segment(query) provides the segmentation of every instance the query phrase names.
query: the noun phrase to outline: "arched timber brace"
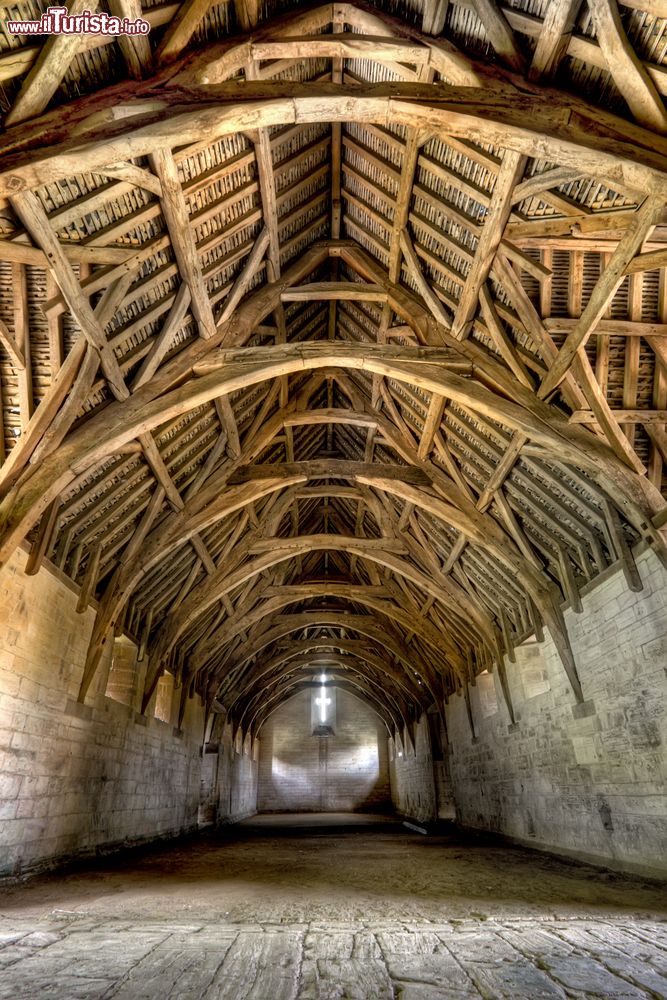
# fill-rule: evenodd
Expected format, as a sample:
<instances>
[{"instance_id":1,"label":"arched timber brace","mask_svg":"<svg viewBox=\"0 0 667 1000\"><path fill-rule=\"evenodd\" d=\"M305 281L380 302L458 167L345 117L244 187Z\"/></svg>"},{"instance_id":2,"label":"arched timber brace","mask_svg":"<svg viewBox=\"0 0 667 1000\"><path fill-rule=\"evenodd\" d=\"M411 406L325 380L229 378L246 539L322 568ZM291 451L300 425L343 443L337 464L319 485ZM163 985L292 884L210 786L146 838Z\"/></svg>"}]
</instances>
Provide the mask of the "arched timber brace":
<instances>
[{"instance_id":1,"label":"arched timber brace","mask_svg":"<svg viewBox=\"0 0 667 1000\"><path fill-rule=\"evenodd\" d=\"M544 16L486 2L466 7L466 30L480 32L474 44L456 27L455 3L424 5L422 28L361 3L323 4L273 17L239 3L237 36L198 4L151 6L142 12L161 35L115 54L126 69L106 88L82 79L79 100L69 101L71 65L57 66L50 47L19 44L0 59L0 75L14 96L0 140L0 262L12 281L0 322L0 566L27 541L29 574L49 560L79 588L78 610L97 607L78 698L93 699L102 655L122 632L137 642L146 665L145 712L165 669L180 687L180 720L192 695L253 736L273 711L325 667L343 688L373 705L390 732L405 732L416 718L497 665L504 695L515 646L548 632L578 703L586 696L565 621L585 611L584 589L617 565L633 593L643 588L635 547L644 542L667 565L664 468L667 461L667 156L664 75L611 4L590 0L591 32L580 34L576 4L555 2ZM589 81L608 72L620 98L614 115ZM76 57L80 69L114 52L91 36ZM568 93L548 83L574 74Z\"/></svg>"}]
</instances>

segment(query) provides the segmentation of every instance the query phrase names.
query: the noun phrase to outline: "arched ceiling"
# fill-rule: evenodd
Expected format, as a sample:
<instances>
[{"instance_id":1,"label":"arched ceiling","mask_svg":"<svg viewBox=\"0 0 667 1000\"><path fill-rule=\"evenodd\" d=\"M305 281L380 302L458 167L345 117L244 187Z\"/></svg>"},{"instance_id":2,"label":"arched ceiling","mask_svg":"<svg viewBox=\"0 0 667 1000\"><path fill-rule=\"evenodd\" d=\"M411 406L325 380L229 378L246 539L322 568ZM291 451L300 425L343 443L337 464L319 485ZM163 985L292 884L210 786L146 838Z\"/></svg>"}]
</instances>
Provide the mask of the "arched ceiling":
<instances>
[{"instance_id":1,"label":"arched ceiling","mask_svg":"<svg viewBox=\"0 0 667 1000\"><path fill-rule=\"evenodd\" d=\"M562 608L581 609L580 589L617 562L633 590L642 587L630 549L642 538L667 562L664 464L667 460L667 114L667 4L662 0L536 0L343 4L168 3L110 0L99 9L151 22L149 36L0 36L3 130L0 136L0 490L0 559L29 539L28 573L49 559L80 586L79 608L100 602L79 697L84 700L108 642L123 629L149 653L145 706L165 668L191 693L251 731L320 670L372 704L391 731L496 665L505 689L503 655L547 627L577 700L583 697ZM45 3L11 7L10 16L39 18Z\"/></svg>"}]
</instances>

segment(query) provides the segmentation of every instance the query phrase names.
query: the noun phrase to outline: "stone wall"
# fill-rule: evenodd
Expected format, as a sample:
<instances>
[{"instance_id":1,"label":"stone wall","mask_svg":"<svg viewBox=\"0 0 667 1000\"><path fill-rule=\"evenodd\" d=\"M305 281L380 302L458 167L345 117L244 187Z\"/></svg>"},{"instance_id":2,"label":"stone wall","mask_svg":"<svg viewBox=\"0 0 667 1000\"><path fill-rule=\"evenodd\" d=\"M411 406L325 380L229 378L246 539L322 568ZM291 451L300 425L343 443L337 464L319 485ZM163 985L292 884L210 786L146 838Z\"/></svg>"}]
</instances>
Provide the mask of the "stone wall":
<instances>
[{"instance_id":1,"label":"stone wall","mask_svg":"<svg viewBox=\"0 0 667 1000\"><path fill-rule=\"evenodd\" d=\"M140 683L133 685L128 678L134 669L140 681L147 664L136 664L136 648L126 640L114 644L116 683L125 703L105 696L111 652L99 670L84 707L76 701L94 615L92 607L80 615L75 612L77 593L56 571L43 567L35 577L23 574L26 556L20 550L0 573L0 874L18 873L64 857L108 847L179 834L196 827L199 796L203 711L197 699L187 703L182 732L174 729L175 712L169 722L137 714Z\"/></svg>"},{"instance_id":2,"label":"stone wall","mask_svg":"<svg viewBox=\"0 0 667 1000\"><path fill-rule=\"evenodd\" d=\"M253 741L249 735L244 739L238 738L233 742L231 725L224 725L217 741L208 746L204 758L204 765L210 768L210 806L208 822L222 824L233 823L255 814L257 810L259 742Z\"/></svg>"},{"instance_id":3,"label":"stone wall","mask_svg":"<svg viewBox=\"0 0 667 1000\"><path fill-rule=\"evenodd\" d=\"M314 737L310 690L299 693L279 708L267 721L261 730L260 745L258 807L260 812L283 811L361 811L389 805L389 779L386 729L377 715L363 702L343 689L334 690L335 702L334 735Z\"/></svg>"},{"instance_id":4,"label":"stone wall","mask_svg":"<svg viewBox=\"0 0 667 1000\"><path fill-rule=\"evenodd\" d=\"M389 742L390 768L392 801L395 809L401 816L422 822L432 822L438 818L438 806L431 743L427 717L425 713L412 728L412 732L406 731L402 734L397 734Z\"/></svg>"},{"instance_id":5,"label":"stone wall","mask_svg":"<svg viewBox=\"0 0 667 1000\"><path fill-rule=\"evenodd\" d=\"M645 551L636 559L645 589L637 593L629 591L621 571L609 573L583 593L583 613L564 612L586 701L577 706L547 631L545 643L526 642L516 650L517 663L505 663L517 724L512 727L496 676L488 675L469 688L476 736L472 735L462 694L450 699L446 712L450 743L450 765L459 821L466 826L501 832L521 842L632 871L651 873L667 870L665 843L667 817L665 740L667 645L667 574L651 551Z\"/></svg>"}]
</instances>

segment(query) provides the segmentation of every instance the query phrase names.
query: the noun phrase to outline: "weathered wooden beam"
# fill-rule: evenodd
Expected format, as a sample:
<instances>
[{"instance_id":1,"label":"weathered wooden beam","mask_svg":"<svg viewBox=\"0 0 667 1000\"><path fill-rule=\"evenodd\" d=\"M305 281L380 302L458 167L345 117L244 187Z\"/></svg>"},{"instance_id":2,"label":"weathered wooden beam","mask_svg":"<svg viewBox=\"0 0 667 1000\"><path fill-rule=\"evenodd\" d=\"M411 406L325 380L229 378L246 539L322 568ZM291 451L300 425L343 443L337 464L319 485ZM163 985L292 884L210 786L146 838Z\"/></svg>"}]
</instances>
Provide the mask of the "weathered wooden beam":
<instances>
[{"instance_id":1,"label":"weathered wooden beam","mask_svg":"<svg viewBox=\"0 0 667 1000\"><path fill-rule=\"evenodd\" d=\"M490 292L485 282L480 289L480 302L482 315L487 333L497 348L499 353L517 379L528 388L533 388L533 382L522 360L499 318Z\"/></svg>"},{"instance_id":2,"label":"weathered wooden beam","mask_svg":"<svg viewBox=\"0 0 667 1000\"><path fill-rule=\"evenodd\" d=\"M609 303L623 280L627 266L640 249L644 241L655 224L658 213L664 209L664 199L649 196L637 211L635 220L619 243L612 257L597 283L581 316L565 342L538 391L539 398L545 398L559 385L573 361L579 349L585 346L597 323L603 315Z\"/></svg>"},{"instance_id":3,"label":"weathered wooden beam","mask_svg":"<svg viewBox=\"0 0 667 1000\"><path fill-rule=\"evenodd\" d=\"M211 305L202 271L201 264L190 223L190 219L183 190L178 175L177 165L171 152L167 150L159 150L151 155L151 162L154 170L160 181L162 188L161 206L168 226L171 242L183 280L188 285L191 295L191 308L199 327L200 335L206 340L214 335L216 326Z\"/></svg>"},{"instance_id":4,"label":"weathered wooden beam","mask_svg":"<svg viewBox=\"0 0 667 1000\"><path fill-rule=\"evenodd\" d=\"M620 16L616 0L587 0L595 27L597 38L609 71L621 94L628 103L635 118L642 124L664 134L667 129L667 111L647 71L627 38Z\"/></svg>"},{"instance_id":5,"label":"weathered wooden beam","mask_svg":"<svg viewBox=\"0 0 667 1000\"><path fill-rule=\"evenodd\" d=\"M452 334L459 339L465 338L469 332L471 324L479 307L479 298L482 287L488 276L510 215L512 206L512 193L516 185L520 181L525 165L525 158L518 153L507 151L504 156L502 165L495 182L492 202L488 210L475 252L474 259L469 271L459 299L452 327Z\"/></svg>"},{"instance_id":6,"label":"weathered wooden beam","mask_svg":"<svg viewBox=\"0 0 667 1000\"><path fill-rule=\"evenodd\" d=\"M380 286L348 281L322 281L318 282L312 282L302 286L293 286L282 293L281 298L283 302L340 301L362 301L385 302L387 297L386 291Z\"/></svg>"},{"instance_id":7,"label":"weathered wooden beam","mask_svg":"<svg viewBox=\"0 0 667 1000\"><path fill-rule=\"evenodd\" d=\"M527 77L532 80L551 80L555 77L561 62L566 55L571 36L581 4L582 0L561 0L561 2L551 3L547 6Z\"/></svg>"},{"instance_id":8,"label":"weathered wooden beam","mask_svg":"<svg viewBox=\"0 0 667 1000\"><path fill-rule=\"evenodd\" d=\"M52 230L45 212L37 196L33 192L24 191L11 198L12 206L28 231L48 257L53 275L73 315L84 335L98 352L104 373L117 399L126 399L129 394L114 353L106 338L103 328L97 319L74 274L70 264Z\"/></svg>"},{"instance_id":9,"label":"weathered wooden beam","mask_svg":"<svg viewBox=\"0 0 667 1000\"><path fill-rule=\"evenodd\" d=\"M603 316L597 323L595 329L595 335L633 338L644 337L650 342L650 338L667 339L667 323L626 319L611 319ZM557 317L545 317L543 321L546 330L551 333L564 334L569 335L579 322L576 318Z\"/></svg>"},{"instance_id":10,"label":"weathered wooden beam","mask_svg":"<svg viewBox=\"0 0 667 1000\"><path fill-rule=\"evenodd\" d=\"M96 586L102 548L101 544L98 544L89 554L83 581L80 592L76 608L77 613L81 614L86 611L91 600L94 596Z\"/></svg>"},{"instance_id":11,"label":"weathered wooden beam","mask_svg":"<svg viewBox=\"0 0 667 1000\"><path fill-rule=\"evenodd\" d=\"M318 478L338 478L353 479L359 476L370 475L378 468L377 464L337 459L314 459L309 461L274 464L259 464L239 467L228 479L230 485L258 479L291 478L295 476L302 476L309 479ZM381 464L382 475L389 479L396 479L418 485L426 485L429 481L427 476L420 470L406 466Z\"/></svg>"},{"instance_id":12,"label":"weathered wooden beam","mask_svg":"<svg viewBox=\"0 0 667 1000\"><path fill-rule=\"evenodd\" d=\"M418 450L418 457L423 460L429 455L433 447L435 436L440 426L446 401L444 397L434 394L431 399L424 424Z\"/></svg>"},{"instance_id":13,"label":"weathered wooden beam","mask_svg":"<svg viewBox=\"0 0 667 1000\"><path fill-rule=\"evenodd\" d=\"M611 411L615 419L621 424L642 424L647 425L667 423L667 410L615 409ZM574 411L570 417L571 423L586 424L592 424L598 422L595 414L589 410Z\"/></svg>"},{"instance_id":14,"label":"weathered wooden beam","mask_svg":"<svg viewBox=\"0 0 667 1000\"><path fill-rule=\"evenodd\" d=\"M51 504L41 519L37 535L31 547L25 570L26 575L33 575L37 574L51 545L57 522L60 505L60 500L56 499Z\"/></svg>"},{"instance_id":15,"label":"weathered wooden beam","mask_svg":"<svg viewBox=\"0 0 667 1000\"><path fill-rule=\"evenodd\" d=\"M499 7L495 0L472 0L472 7L481 20L489 40L497 55L512 69L519 73L523 73L525 69L525 60L518 46L511 27Z\"/></svg>"},{"instance_id":16,"label":"weathered wooden beam","mask_svg":"<svg viewBox=\"0 0 667 1000\"><path fill-rule=\"evenodd\" d=\"M603 504L606 522L615 551L615 555L620 562L628 588L634 592L640 592L644 587L630 546L625 536L617 511L611 503L605 500Z\"/></svg>"},{"instance_id":17,"label":"weathered wooden beam","mask_svg":"<svg viewBox=\"0 0 667 1000\"><path fill-rule=\"evenodd\" d=\"M23 365L18 368L17 376L19 400L21 431L25 432L33 412L33 395L32 358L29 313L27 276L25 266L16 262L12 265L13 315L15 342L23 358Z\"/></svg>"},{"instance_id":18,"label":"weathered wooden beam","mask_svg":"<svg viewBox=\"0 0 667 1000\"><path fill-rule=\"evenodd\" d=\"M45 109L61 82L73 59L82 46L82 35L77 33L65 34L53 33L43 44L35 62L23 83L20 91L5 119L6 127L16 125L40 114ZM95 12L99 6L97 0L72 0L68 5L68 12L72 17L81 14L84 10Z\"/></svg>"},{"instance_id":19,"label":"weathered wooden beam","mask_svg":"<svg viewBox=\"0 0 667 1000\"><path fill-rule=\"evenodd\" d=\"M142 364L132 384L132 391L134 392L151 379L164 359L170 348L178 331L182 325L191 302L191 293L188 284L184 281L180 286L172 305L162 326Z\"/></svg>"},{"instance_id":20,"label":"weathered wooden beam","mask_svg":"<svg viewBox=\"0 0 667 1000\"><path fill-rule=\"evenodd\" d=\"M139 79L150 71L152 67L152 56L150 44L147 36L140 34L120 34L117 39L130 76ZM141 0L108 0L110 13L121 19L132 21L143 18Z\"/></svg>"},{"instance_id":21,"label":"weathered wooden beam","mask_svg":"<svg viewBox=\"0 0 667 1000\"><path fill-rule=\"evenodd\" d=\"M193 83L186 72L161 85L149 81L128 83L77 103L77 123L58 109L21 130L20 138L10 129L0 142L0 196L53 181L83 169L92 170L118 158L123 161L161 149L166 142L186 145L199 140L204 126L211 144L226 134L242 131L249 124L256 128L296 122L356 120L362 122L391 121L461 139L498 144L517 154L541 155L591 176L602 176L637 191L653 191L657 196L667 190L667 152L662 138L596 109L594 117L588 105L553 93L547 103L541 94L523 93L505 84L489 82L488 88L473 91L440 86L436 95L428 84L363 84L352 93L343 83L247 82L241 91L235 82L214 86ZM107 107L117 108L113 135L100 136L99 113ZM77 152L62 144L77 124ZM188 86L188 104L184 109L177 81ZM156 132L156 115L161 126Z\"/></svg>"},{"instance_id":22,"label":"weathered wooden beam","mask_svg":"<svg viewBox=\"0 0 667 1000\"><path fill-rule=\"evenodd\" d=\"M264 255L270 244L270 231L265 225L260 234L254 242L250 253L230 292L225 299L223 308L217 320L218 324L224 323L230 318L239 302L247 290L257 271Z\"/></svg>"}]
</instances>

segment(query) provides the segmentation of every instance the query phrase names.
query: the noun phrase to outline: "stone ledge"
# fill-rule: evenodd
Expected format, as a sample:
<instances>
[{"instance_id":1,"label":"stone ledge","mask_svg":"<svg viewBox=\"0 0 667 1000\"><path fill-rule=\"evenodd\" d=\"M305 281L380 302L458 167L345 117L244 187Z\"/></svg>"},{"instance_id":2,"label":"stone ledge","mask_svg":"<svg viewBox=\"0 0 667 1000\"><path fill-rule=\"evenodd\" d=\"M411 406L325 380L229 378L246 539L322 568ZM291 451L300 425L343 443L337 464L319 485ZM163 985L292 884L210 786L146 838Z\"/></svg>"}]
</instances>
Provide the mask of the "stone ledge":
<instances>
[{"instance_id":1,"label":"stone ledge","mask_svg":"<svg viewBox=\"0 0 667 1000\"><path fill-rule=\"evenodd\" d=\"M135 711L134 716L134 720L137 725L147 726L149 721L147 717L141 713Z\"/></svg>"},{"instance_id":2,"label":"stone ledge","mask_svg":"<svg viewBox=\"0 0 667 1000\"><path fill-rule=\"evenodd\" d=\"M71 716L89 721L92 719L93 710L92 706L81 703L68 697L65 709L65 714Z\"/></svg>"},{"instance_id":3,"label":"stone ledge","mask_svg":"<svg viewBox=\"0 0 667 1000\"><path fill-rule=\"evenodd\" d=\"M520 728L519 722L514 722L507 725L507 731L508 733L512 733L517 732Z\"/></svg>"},{"instance_id":4,"label":"stone ledge","mask_svg":"<svg viewBox=\"0 0 667 1000\"><path fill-rule=\"evenodd\" d=\"M181 729L177 727L173 727L173 736L178 739L184 739L184 734L185 736L184 730Z\"/></svg>"},{"instance_id":5,"label":"stone ledge","mask_svg":"<svg viewBox=\"0 0 667 1000\"><path fill-rule=\"evenodd\" d=\"M581 703L578 703L572 706L572 714L575 719L585 718L596 714L595 704L593 700L589 700Z\"/></svg>"}]
</instances>

